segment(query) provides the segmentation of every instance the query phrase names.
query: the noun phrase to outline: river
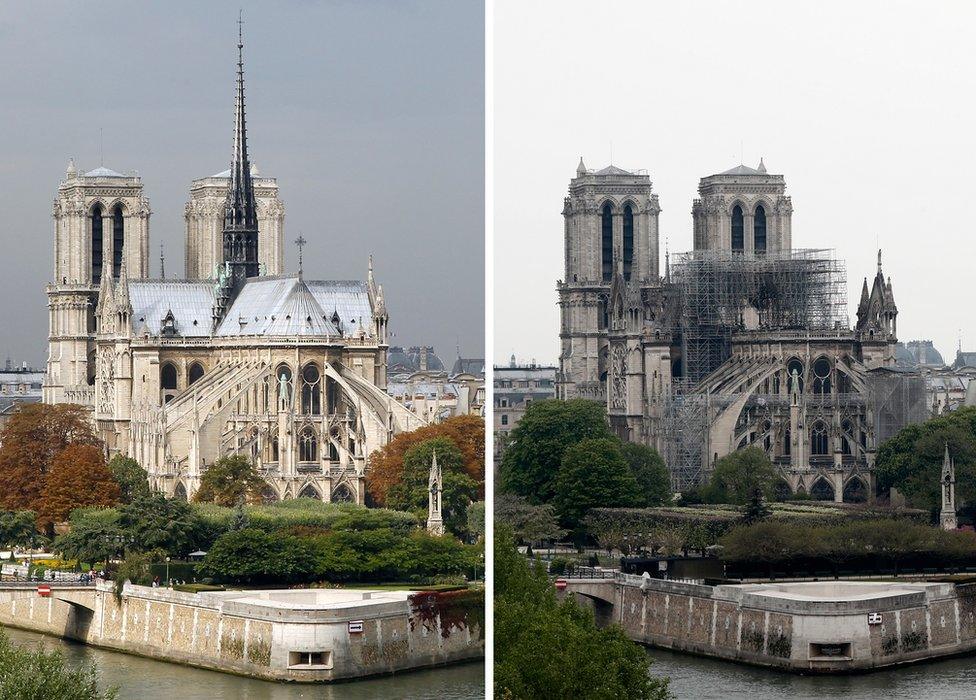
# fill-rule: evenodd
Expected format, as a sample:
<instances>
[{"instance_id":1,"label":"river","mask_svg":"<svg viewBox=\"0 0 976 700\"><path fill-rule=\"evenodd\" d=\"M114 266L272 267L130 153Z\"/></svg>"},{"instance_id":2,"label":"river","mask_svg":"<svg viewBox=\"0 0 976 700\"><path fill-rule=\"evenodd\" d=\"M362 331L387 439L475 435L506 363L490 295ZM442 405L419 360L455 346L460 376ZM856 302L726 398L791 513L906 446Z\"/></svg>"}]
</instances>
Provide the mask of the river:
<instances>
[{"instance_id":1,"label":"river","mask_svg":"<svg viewBox=\"0 0 976 700\"><path fill-rule=\"evenodd\" d=\"M42 644L47 648L61 648L70 664L97 663L103 687L118 686L120 700L146 700L158 698L186 700L292 700L303 699L328 700L379 700L383 699L452 700L471 700L485 697L484 662L462 664L433 669L407 672L393 676L327 685L310 685L261 681L114 652L17 629L1 628L17 644Z\"/></svg>"},{"instance_id":2,"label":"river","mask_svg":"<svg viewBox=\"0 0 976 700\"><path fill-rule=\"evenodd\" d=\"M655 649L648 649L652 675L670 675L672 692L677 700L728 700L734 698L747 698L751 700L821 700L842 697L846 700L972 700L976 691L976 657L972 656L922 663L864 674L823 677L798 675Z\"/></svg>"}]
</instances>

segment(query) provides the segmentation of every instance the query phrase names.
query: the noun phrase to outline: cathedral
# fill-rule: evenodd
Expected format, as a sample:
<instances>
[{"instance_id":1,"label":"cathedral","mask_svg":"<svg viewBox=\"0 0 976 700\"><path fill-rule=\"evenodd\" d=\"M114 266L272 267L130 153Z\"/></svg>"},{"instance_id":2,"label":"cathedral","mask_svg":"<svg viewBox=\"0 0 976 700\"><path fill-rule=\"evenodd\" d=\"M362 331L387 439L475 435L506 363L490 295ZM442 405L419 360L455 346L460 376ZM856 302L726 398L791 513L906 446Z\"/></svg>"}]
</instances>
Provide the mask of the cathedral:
<instances>
[{"instance_id":1,"label":"cathedral","mask_svg":"<svg viewBox=\"0 0 976 700\"><path fill-rule=\"evenodd\" d=\"M905 425L927 418L924 382L918 373L895 366L897 308L890 278L884 277L880 250L874 281L864 280L853 329L848 322L845 266L828 251L792 248L792 204L783 175L769 173L762 160L756 169L742 165L701 179L692 207L693 251L665 258L664 275L660 276L659 202L647 173L612 166L589 171L581 160L564 202L565 279L558 283L561 349L557 396L564 399L580 397L605 402L613 430L623 439L654 446L667 461L676 491L706 481L718 458L753 444L766 452L782 477L777 487L780 495L805 494L820 500L859 502L874 498L873 466L879 444Z\"/></svg>"},{"instance_id":2,"label":"cathedral","mask_svg":"<svg viewBox=\"0 0 976 700\"><path fill-rule=\"evenodd\" d=\"M151 487L172 497L192 498L207 467L226 454L250 456L268 485L261 497L267 501L299 497L364 503L367 457L397 433L419 427L423 421L387 395L388 316L382 286L375 281L370 258L365 281L305 280L300 255L297 275L284 273L283 237L284 209L275 179L261 176L249 160L244 104L243 42L239 40L231 169L193 182L186 208L185 279L149 279L149 206L140 177L101 167L82 173L71 161L55 198L54 282L48 285L49 351L42 396L45 403L76 403L88 407L109 454L133 456L148 472Z\"/></svg>"}]
</instances>

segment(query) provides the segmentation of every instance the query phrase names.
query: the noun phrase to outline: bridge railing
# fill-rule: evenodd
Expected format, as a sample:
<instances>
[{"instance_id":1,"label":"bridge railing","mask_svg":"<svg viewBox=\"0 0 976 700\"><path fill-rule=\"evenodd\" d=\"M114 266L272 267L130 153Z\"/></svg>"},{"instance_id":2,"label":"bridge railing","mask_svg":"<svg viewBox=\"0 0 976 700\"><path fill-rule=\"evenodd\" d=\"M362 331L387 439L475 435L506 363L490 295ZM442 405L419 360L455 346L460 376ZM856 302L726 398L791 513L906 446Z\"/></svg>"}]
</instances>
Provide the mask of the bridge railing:
<instances>
[{"instance_id":1,"label":"bridge railing","mask_svg":"<svg viewBox=\"0 0 976 700\"><path fill-rule=\"evenodd\" d=\"M605 569L601 567L583 566L576 566L557 577L568 579L615 579L619 574L618 570L610 569Z\"/></svg>"}]
</instances>

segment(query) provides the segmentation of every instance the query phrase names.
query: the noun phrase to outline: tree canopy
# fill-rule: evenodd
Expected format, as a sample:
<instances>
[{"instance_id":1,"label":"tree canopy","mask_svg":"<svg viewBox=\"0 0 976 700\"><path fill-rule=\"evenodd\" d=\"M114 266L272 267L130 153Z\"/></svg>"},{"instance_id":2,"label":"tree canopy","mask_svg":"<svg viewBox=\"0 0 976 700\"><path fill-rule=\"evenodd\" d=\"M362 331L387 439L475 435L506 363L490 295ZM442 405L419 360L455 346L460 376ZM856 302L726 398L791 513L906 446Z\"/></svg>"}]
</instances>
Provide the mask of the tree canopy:
<instances>
[{"instance_id":1,"label":"tree canopy","mask_svg":"<svg viewBox=\"0 0 976 700\"><path fill-rule=\"evenodd\" d=\"M957 506L976 501L976 407L964 407L922 423L908 426L879 446L875 472L878 489L883 494L895 486L905 497L909 506L937 511L941 506L940 480L946 444L955 466Z\"/></svg>"},{"instance_id":2,"label":"tree canopy","mask_svg":"<svg viewBox=\"0 0 976 700\"><path fill-rule=\"evenodd\" d=\"M386 498L387 506L393 509L413 512L421 522L425 521L428 513L429 497L428 487L431 462L436 450L437 461L443 475L442 492L442 514L446 528L455 535L461 536L467 533L467 506L478 497L478 484L465 472L462 452L450 438L441 437L424 441L413 446L404 455L400 481L389 488Z\"/></svg>"},{"instance_id":3,"label":"tree canopy","mask_svg":"<svg viewBox=\"0 0 976 700\"><path fill-rule=\"evenodd\" d=\"M36 403L20 405L0 432L0 508L8 510L33 510L40 513L44 488L56 456L71 445L101 446L101 442L95 435L86 410L81 406L73 404L51 404Z\"/></svg>"},{"instance_id":4,"label":"tree canopy","mask_svg":"<svg viewBox=\"0 0 976 700\"><path fill-rule=\"evenodd\" d=\"M243 500L252 503L260 503L262 491L269 485L258 473L252 462L245 455L235 454L220 458L203 473L199 489L194 495L194 501L213 503L223 506L233 506Z\"/></svg>"},{"instance_id":5,"label":"tree canopy","mask_svg":"<svg viewBox=\"0 0 976 700\"><path fill-rule=\"evenodd\" d=\"M511 530L517 540L531 544L542 541L558 540L567 533L560 527L552 504L532 505L527 499L512 493L499 493L494 498L494 514L496 523L506 526Z\"/></svg>"},{"instance_id":6,"label":"tree canopy","mask_svg":"<svg viewBox=\"0 0 976 700\"><path fill-rule=\"evenodd\" d=\"M202 545L201 538L202 524L192 505L178 499L169 499L160 494L150 494L138 498L130 504L123 505L119 510L119 522L132 544L130 548L135 551L163 550L174 556L184 556Z\"/></svg>"},{"instance_id":7,"label":"tree canopy","mask_svg":"<svg viewBox=\"0 0 976 700\"><path fill-rule=\"evenodd\" d=\"M76 443L68 446L53 458L50 471L45 479L39 511L39 520L43 523L64 522L73 509L94 506L110 506L118 502L120 493L119 487L105 463L101 449L93 445Z\"/></svg>"},{"instance_id":8,"label":"tree canopy","mask_svg":"<svg viewBox=\"0 0 976 700\"><path fill-rule=\"evenodd\" d=\"M598 402L582 399L573 399L568 401L552 400L532 402L511 434L512 439L503 456L501 466L501 482L503 489L525 497L534 504L550 502L556 495L556 480L567 448L583 440L612 437L605 416L605 407Z\"/></svg>"},{"instance_id":9,"label":"tree canopy","mask_svg":"<svg viewBox=\"0 0 976 700\"><path fill-rule=\"evenodd\" d=\"M621 451L620 442L614 438L585 439L565 449L557 478L554 505L563 525L572 528L577 526L590 508L599 507L626 507L632 505L637 498L638 484Z\"/></svg>"},{"instance_id":10,"label":"tree canopy","mask_svg":"<svg viewBox=\"0 0 976 700\"><path fill-rule=\"evenodd\" d=\"M99 687L98 671L95 665L80 665L67 662L61 650L48 651L41 647L13 644L0 628L0 699L35 700L51 698L62 700L115 700L118 696L118 688L112 688L102 691Z\"/></svg>"},{"instance_id":11,"label":"tree canopy","mask_svg":"<svg viewBox=\"0 0 976 700\"><path fill-rule=\"evenodd\" d=\"M639 444L626 442L621 445L622 453L637 482L638 487L634 505L638 507L647 507L663 505L671 502L673 493L671 488L670 473L665 464L664 460L654 448Z\"/></svg>"},{"instance_id":12,"label":"tree canopy","mask_svg":"<svg viewBox=\"0 0 976 700\"><path fill-rule=\"evenodd\" d=\"M485 433L484 419L478 416L455 416L439 423L422 427L416 430L398 434L383 447L370 455L367 477L367 489L373 503L386 507L389 490L403 481L406 454L417 445L436 438L448 438L461 454L462 471L479 486L476 498L484 499L485 457L484 449Z\"/></svg>"},{"instance_id":13,"label":"tree canopy","mask_svg":"<svg viewBox=\"0 0 976 700\"><path fill-rule=\"evenodd\" d=\"M108 464L109 469L120 488L120 499L122 503L130 503L138 498L149 495L150 491L147 472L143 469L135 459L118 454L111 458Z\"/></svg>"},{"instance_id":14,"label":"tree canopy","mask_svg":"<svg viewBox=\"0 0 976 700\"><path fill-rule=\"evenodd\" d=\"M754 496L756 489L760 489L765 499L770 501L774 496L774 488L780 476L764 451L757 446L750 446L727 455L716 462L709 484L702 492L708 502L746 505Z\"/></svg>"},{"instance_id":15,"label":"tree canopy","mask_svg":"<svg viewBox=\"0 0 976 700\"><path fill-rule=\"evenodd\" d=\"M627 639L622 629L616 625L598 629L590 612L569 599L558 601L552 586L541 567L532 568L514 549L511 531L503 526L495 533L494 579L495 659L494 680L497 697L528 698L589 698L597 700L624 698L663 700L669 697L668 680L648 674L648 658L641 646Z\"/></svg>"},{"instance_id":16,"label":"tree canopy","mask_svg":"<svg viewBox=\"0 0 976 700\"><path fill-rule=\"evenodd\" d=\"M34 511L22 510L20 511L0 511L0 547L33 547L39 539L39 535L36 524L37 515Z\"/></svg>"}]
</instances>

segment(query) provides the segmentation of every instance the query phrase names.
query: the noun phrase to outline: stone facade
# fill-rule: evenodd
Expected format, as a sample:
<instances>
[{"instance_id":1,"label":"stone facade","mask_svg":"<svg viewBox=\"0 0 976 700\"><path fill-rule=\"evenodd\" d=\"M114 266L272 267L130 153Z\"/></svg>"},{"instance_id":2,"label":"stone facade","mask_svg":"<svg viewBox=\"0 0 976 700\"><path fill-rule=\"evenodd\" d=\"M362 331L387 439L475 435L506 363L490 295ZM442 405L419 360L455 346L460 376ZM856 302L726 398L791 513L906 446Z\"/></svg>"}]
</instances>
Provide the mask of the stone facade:
<instances>
[{"instance_id":1,"label":"stone facade","mask_svg":"<svg viewBox=\"0 0 976 700\"><path fill-rule=\"evenodd\" d=\"M716 460L749 444L763 448L781 471L783 492L807 492L820 499L860 501L873 497L873 464L877 445L904 424L928 417L920 376L894 373L897 311L890 279L883 275L879 251L878 270L871 286L865 277L854 329L847 324L845 268L826 251L792 250L791 203L783 176L743 166L702 178L693 208L694 251L666 261L664 278L658 274L658 201L647 175L612 167L590 172L581 162L564 204L565 234L565 279L558 283L561 348L557 395L561 398L587 398L605 402L613 429L623 439L655 446L666 459L677 491L706 479ZM910 407L889 405L892 384L910 380L921 398Z\"/></svg>"},{"instance_id":2,"label":"stone facade","mask_svg":"<svg viewBox=\"0 0 976 700\"><path fill-rule=\"evenodd\" d=\"M194 182L187 210L187 279L148 280L150 210L140 178L101 168L80 174L71 162L55 202L55 282L49 285L49 353L43 393L45 403L71 402L88 407L109 455L129 454L147 470L151 487L172 497L191 498L205 470L221 457L237 453L249 456L269 485L262 497L269 501L299 497L364 503L367 457L397 433L426 423L387 395L388 316L382 286L375 281L370 257L365 281L305 280L302 274L282 275L283 209L274 179L262 178L249 166L244 111L243 60L239 55L232 166L228 172Z\"/></svg>"}]
</instances>

